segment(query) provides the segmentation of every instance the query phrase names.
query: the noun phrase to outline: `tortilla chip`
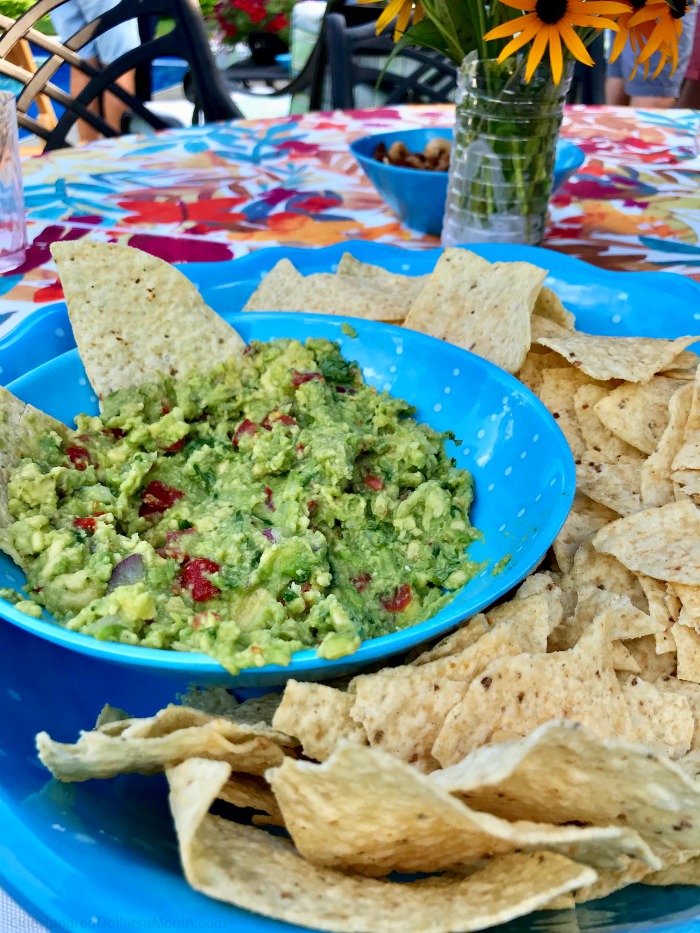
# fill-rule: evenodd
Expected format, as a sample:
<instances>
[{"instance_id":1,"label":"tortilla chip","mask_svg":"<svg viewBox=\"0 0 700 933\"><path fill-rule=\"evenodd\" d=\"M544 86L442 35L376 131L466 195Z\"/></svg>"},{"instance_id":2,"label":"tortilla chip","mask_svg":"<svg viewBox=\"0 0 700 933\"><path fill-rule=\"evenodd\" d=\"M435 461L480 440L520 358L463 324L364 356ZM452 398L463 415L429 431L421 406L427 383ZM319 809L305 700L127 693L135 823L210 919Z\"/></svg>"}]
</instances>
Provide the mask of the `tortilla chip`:
<instances>
[{"instance_id":1,"label":"tortilla chip","mask_svg":"<svg viewBox=\"0 0 700 933\"><path fill-rule=\"evenodd\" d=\"M0 385L0 547L21 567L23 562L12 543L2 532L15 521L9 512L7 486L10 475L23 457L35 457L39 452L39 443L42 436L53 433L64 439L68 436L68 428L57 420L19 399L6 389Z\"/></svg>"},{"instance_id":2,"label":"tortilla chip","mask_svg":"<svg viewBox=\"0 0 700 933\"><path fill-rule=\"evenodd\" d=\"M700 631L700 586L691 586L683 584L673 583L675 584L668 584L669 589L679 600L681 604L681 609L678 619L675 619L683 624L695 628Z\"/></svg>"},{"instance_id":3,"label":"tortilla chip","mask_svg":"<svg viewBox=\"0 0 700 933\"><path fill-rule=\"evenodd\" d=\"M104 704L95 722L94 730L107 731L115 730L117 734L124 730L133 719L126 711L120 708L113 707L109 704Z\"/></svg>"},{"instance_id":4,"label":"tortilla chip","mask_svg":"<svg viewBox=\"0 0 700 933\"><path fill-rule=\"evenodd\" d=\"M216 717L225 717L234 721L251 725L270 724L282 698L280 693L270 693L241 702L224 686L198 686L192 685L185 693L176 695L179 704L204 712Z\"/></svg>"},{"instance_id":5,"label":"tortilla chip","mask_svg":"<svg viewBox=\"0 0 700 933\"><path fill-rule=\"evenodd\" d=\"M683 442L672 462L673 471L694 470L700 469L700 378L696 372L693 388L689 413L683 432Z\"/></svg>"},{"instance_id":6,"label":"tortilla chip","mask_svg":"<svg viewBox=\"0 0 700 933\"><path fill-rule=\"evenodd\" d=\"M422 666L438 659L455 655L476 643L492 626L484 613L478 613L453 632L446 636L431 648L418 654L410 663L413 666Z\"/></svg>"},{"instance_id":7,"label":"tortilla chip","mask_svg":"<svg viewBox=\"0 0 700 933\"><path fill-rule=\"evenodd\" d=\"M413 303L431 275L412 276L391 272L382 267L358 260L352 254L345 252L338 263L337 276L345 277L361 285L372 286L382 291L400 293L397 300L402 302L406 301L409 305Z\"/></svg>"},{"instance_id":8,"label":"tortilla chip","mask_svg":"<svg viewBox=\"0 0 700 933\"><path fill-rule=\"evenodd\" d=\"M579 388L592 383L589 377L584 373L571 367L544 370L542 374L542 383L539 393L540 398L552 415L565 436L575 458L579 458L584 453L586 446L576 412L574 399Z\"/></svg>"},{"instance_id":9,"label":"tortilla chip","mask_svg":"<svg viewBox=\"0 0 700 933\"><path fill-rule=\"evenodd\" d=\"M692 381L697 376L697 371L700 361L698 354L691 350L686 350L681 353L673 360L671 365L662 371L664 375L688 381Z\"/></svg>"},{"instance_id":10,"label":"tortilla chip","mask_svg":"<svg viewBox=\"0 0 700 933\"><path fill-rule=\"evenodd\" d=\"M579 599L576 611L579 617L590 623L600 615L604 616L611 639L626 640L640 638L664 630L663 623L652 614L644 612L636 607L627 596L602 590L589 586L584 586L579 591Z\"/></svg>"},{"instance_id":11,"label":"tortilla chip","mask_svg":"<svg viewBox=\"0 0 700 933\"><path fill-rule=\"evenodd\" d=\"M283 258L268 272L262 278L260 284L247 301L242 310L246 312L251 311L303 311L304 277L293 265L290 260Z\"/></svg>"},{"instance_id":12,"label":"tortilla chip","mask_svg":"<svg viewBox=\"0 0 700 933\"><path fill-rule=\"evenodd\" d=\"M554 575L561 592L562 618L566 619L573 615L575 611L578 599L578 595L573 572Z\"/></svg>"},{"instance_id":13,"label":"tortilla chip","mask_svg":"<svg viewBox=\"0 0 700 933\"><path fill-rule=\"evenodd\" d=\"M362 263L346 252L339 263L338 274L318 273L305 276L298 272L289 260L282 258L263 279L244 307L243 311L290 311L349 316L399 323L404 319L429 276L411 277L389 272L380 267Z\"/></svg>"},{"instance_id":14,"label":"tortilla chip","mask_svg":"<svg viewBox=\"0 0 700 933\"><path fill-rule=\"evenodd\" d=\"M618 437L642 452L650 455L655 450L669 422L669 404L673 395L685 385L684 381L655 375L650 381L639 384L624 384L600 399L595 406L595 413L603 424Z\"/></svg>"},{"instance_id":15,"label":"tortilla chip","mask_svg":"<svg viewBox=\"0 0 700 933\"><path fill-rule=\"evenodd\" d=\"M700 749L700 685L686 680L681 680L674 676L664 675L654 681L654 685L659 691L682 695L687 700L695 725L690 750Z\"/></svg>"},{"instance_id":16,"label":"tortilla chip","mask_svg":"<svg viewBox=\"0 0 700 933\"><path fill-rule=\"evenodd\" d=\"M357 677L351 682L356 698L350 713L354 720L362 725L371 745L380 748L428 773L439 765L430 751L449 713L464 697L471 683L497 658L519 655L523 652L545 651L550 621L548 602L539 594L524 600L514 600L498 608L494 627L473 644L454 655L442 657L419 666L408 665Z\"/></svg>"},{"instance_id":17,"label":"tortilla chip","mask_svg":"<svg viewBox=\"0 0 700 933\"><path fill-rule=\"evenodd\" d=\"M169 375L182 377L191 372L239 357L245 348L243 340L226 321L206 305L196 287L177 269L165 261L133 248L88 240L54 242L50 251L56 261L77 346L90 383L100 399L118 389L131 387Z\"/></svg>"},{"instance_id":18,"label":"tortilla chip","mask_svg":"<svg viewBox=\"0 0 700 933\"><path fill-rule=\"evenodd\" d=\"M217 798L238 809L260 811L253 816L253 822L284 827L284 819L279 808L277 801L266 780L259 776L232 772L229 781L223 785Z\"/></svg>"},{"instance_id":19,"label":"tortilla chip","mask_svg":"<svg viewBox=\"0 0 700 933\"><path fill-rule=\"evenodd\" d=\"M524 623L532 631L523 643L523 650L543 651L544 647L541 641L543 630L539 623L540 618L545 618L547 627L550 632L560 623L562 615L561 590L551 572L533 573L524 580L512 600L489 609L486 614L480 613L468 620L454 632L442 639L430 649L423 651L409 661L412 667L422 666L434 661L456 655L470 647L496 625L502 622L513 624L520 619L537 620L534 624ZM438 672L441 668L435 667L433 671ZM529 598L537 596L537 600Z\"/></svg>"},{"instance_id":20,"label":"tortilla chip","mask_svg":"<svg viewBox=\"0 0 700 933\"><path fill-rule=\"evenodd\" d=\"M643 612L648 613L649 609L647 598L637 576L629 570L614 557L601 553L594 548L591 539L586 539L574 556L574 567L571 573L578 593L587 585L619 595L628 597L632 604Z\"/></svg>"},{"instance_id":21,"label":"tortilla chip","mask_svg":"<svg viewBox=\"0 0 700 933\"><path fill-rule=\"evenodd\" d=\"M574 399L574 407L584 441L587 448L598 453L602 461L610 463L626 462L635 463L640 467L644 459L640 451L617 436L602 422L597 413L597 405L609 395L608 389L595 384L582 385L576 392Z\"/></svg>"},{"instance_id":22,"label":"tortilla chip","mask_svg":"<svg viewBox=\"0 0 700 933\"><path fill-rule=\"evenodd\" d=\"M666 584L666 591L665 600L671 619L675 622L679 621L681 610L681 601L672 589L673 585L671 584Z\"/></svg>"},{"instance_id":23,"label":"tortilla chip","mask_svg":"<svg viewBox=\"0 0 700 933\"><path fill-rule=\"evenodd\" d=\"M531 315L546 272L528 263L520 262L490 264L485 260L463 249L449 248L444 250L432 274L417 298L404 323L405 327L435 336L482 356L511 373L517 372L523 364L531 343Z\"/></svg>"},{"instance_id":24,"label":"tortilla chip","mask_svg":"<svg viewBox=\"0 0 700 933\"><path fill-rule=\"evenodd\" d=\"M682 680L700 684L700 634L693 628L675 623L670 631L676 646L677 658L677 677Z\"/></svg>"},{"instance_id":25,"label":"tortilla chip","mask_svg":"<svg viewBox=\"0 0 700 933\"><path fill-rule=\"evenodd\" d=\"M700 512L690 501L686 500L639 512L620 519L599 530L593 539L593 546L602 553L611 554L631 570L663 581L685 583L693 585L700 584Z\"/></svg>"},{"instance_id":26,"label":"tortilla chip","mask_svg":"<svg viewBox=\"0 0 700 933\"><path fill-rule=\"evenodd\" d=\"M573 718L604 737L634 738L638 737L612 665L612 652L606 624L597 621L584 632L576 645L570 650L543 655L502 658L490 665L479 679L473 681L463 699L450 713L435 742L432 753L443 767L453 764L474 749L492 742L498 732L514 737L526 735L544 722L554 718Z\"/></svg>"},{"instance_id":27,"label":"tortilla chip","mask_svg":"<svg viewBox=\"0 0 700 933\"><path fill-rule=\"evenodd\" d=\"M656 626L654 633L657 654L661 654L666 652L675 651L675 645L671 637L670 632L673 620L670 614L667 599L666 586L661 582L643 574L637 574L638 578L647 599L649 607L649 614L654 621Z\"/></svg>"},{"instance_id":28,"label":"tortilla chip","mask_svg":"<svg viewBox=\"0 0 700 933\"><path fill-rule=\"evenodd\" d=\"M621 672L635 674L641 674L641 669L638 663L622 641L614 640L612 643L612 661L615 671L619 673Z\"/></svg>"},{"instance_id":29,"label":"tortilla chip","mask_svg":"<svg viewBox=\"0 0 700 933\"><path fill-rule=\"evenodd\" d=\"M602 738L594 732L571 722L555 721L543 725L527 737L498 746L489 746L479 749L457 764L428 776L429 782L457 796L471 807L510 820L548 821L556 824L573 822L596 826L625 826L636 830L650 845L656 854L665 859L679 851L700 852L700 786L677 763L638 744Z\"/></svg>"},{"instance_id":30,"label":"tortilla chip","mask_svg":"<svg viewBox=\"0 0 700 933\"><path fill-rule=\"evenodd\" d=\"M339 276L329 273L317 273L305 277L302 295L303 307L298 309L306 312L347 316L396 323L402 322L410 310L418 290L412 284L405 288L393 285L383 289L375 280L361 281L355 277Z\"/></svg>"},{"instance_id":31,"label":"tortilla chip","mask_svg":"<svg viewBox=\"0 0 700 933\"><path fill-rule=\"evenodd\" d=\"M600 454L590 450L585 450L576 465L577 485L581 492L603 505L622 515L629 515L642 510L640 464L625 462L608 463L601 461Z\"/></svg>"},{"instance_id":32,"label":"tortilla chip","mask_svg":"<svg viewBox=\"0 0 700 933\"><path fill-rule=\"evenodd\" d=\"M664 693L638 676L627 676L621 675L621 684L623 695L629 707L633 724L636 729L639 741L674 758L682 757L689 751L694 733L694 719L687 699L680 694Z\"/></svg>"},{"instance_id":33,"label":"tortilla chip","mask_svg":"<svg viewBox=\"0 0 700 933\"><path fill-rule=\"evenodd\" d=\"M443 933L475 931L529 913L562 894L595 881L597 872L554 853L544 852L510 855L494 859L485 867L469 875L422 879L408 883L354 877L331 869L315 867L301 858L288 840L208 814L209 806L229 776L226 763L192 759L168 771L171 807L177 831L183 870L190 885L204 894L275 919L341 933Z\"/></svg>"},{"instance_id":34,"label":"tortilla chip","mask_svg":"<svg viewBox=\"0 0 700 933\"><path fill-rule=\"evenodd\" d=\"M548 643L548 650L553 651L568 650L576 644L583 633L599 617L607 626L608 634L612 640L622 640L638 638L666 630L648 614L635 607L628 596L600 589L588 584L582 584L578 591L578 601L574 615L564 621L552 634Z\"/></svg>"},{"instance_id":35,"label":"tortilla chip","mask_svg":"<svg viewBox=\"0 0 700 933\"><path fill-rule=\"evenodd\" d=\"M564 524L553 543L553 551L558 566L564 573L572 570L574 563L574 557L581 544L595 532L617 518L619 514L599 503L577 490L572 507Z\"/></svg>"},{"instance_id":36,"label":"tortilla chip","mask_svg":"<svg viewBox=\"0 0 700 933\"><path fill-rule=\"evenodd\" d=\"M624 643L640 667L640 675L647 681L657 683L660 677L675 674L676 666L676 658L675 653L668 653L656 654L656 638L652 635L628 641Z\"/></svg>"},{"instance_id":37,"label":"tortilla chip","mask_svg":"<svg viewBox=\"0 0 700 933\"><path fill-rule=\"evenodd\" d=\"M673 485L674 495L675 501L681 501L685 498L689 498L693 500L695 504L698 504L698 497L700 497L700 471L696 470L676 470L670 474Z\"/></svg>"},{"instance_id":38,"label":"tortilla chip","mask_svg":"<svg viewBox=\"0 0 700 933\"><path fill-rule=\"evenodd\" d=\"M645 875L642 880L644 884L658 886L686 885L691 886L700 886L700 857L696 857L677 865L670 865L657 872Z\"/></svg>"},{"instance_id":39,"label":"tortilla chip","mask_svg":"<svg viewBox=\"0 0 700 933\"><path fill-rule=\"evenodd\" d=\"M538 294L533 313L551 321L568 330L575 330L575 318L574 314L565 308L557 294L548 287L544 285Z\"/></svg>"},{"instance_id":40,"label":"tortilla chip","mask_svg":"<svg viewBox=\"0 0 700 933\"><path fill-rule=\"evenodd\" d=\"M569 333L569 328L539 315L535 310L531 318L531 340L535 341L542 337L554 335L565 335Z\"/></svg>"},{"instance_id":41,"label":"tortilla chip","mask_svg":"<svg viewBox=\"0 0 700 933\"><path fill-rule=\"evenodd\" d=\"M541 593L546 595L548 599L560 602L561 590L558 582L560 575L550 571L539 571L531 574L525 578L516 591L515 598L521 599Z\"/></svg>"},{"instance_id":42,"label":"tortilla chip","mask_svg":"<svg viewBox=\"0 0 700 933\"><path fill-rule=\"evenodd\" d=\"M656 448L643 466L641 472L641 483L642 503L648 508L664 505L675 501L674 486L671 477L671 465L683 442L683 431L689 414L693 393L693 385L689 383L676 391L669 402L669 421Z\"/></svg>"},{"instance_id":43,"label":"tortilla chip","mask_svg":"<svg viewBox=\"0 0 700 933\"><path fill-rule=\"evenodd\" d=\"M611 894L641 880L651 874L647 865L635 859L629 859L622 870L602 870L598 872L598 879L591 885L585 886L577 890L573 895L575 904L580 904L607 897Z\"/></svg>"},{"instance_id":44,"label":"tortilla chip","mask_svg":"<svg viewBox=\"0 0 700 933\"><path fill-rule=\"evenodd\" d=\"M117 735L102 731L83 732L74 745L55 742L44 732L37 734L36 743L40 759L58 780L68 782L111 777L118 774L134 772L153 774L191 757L205 757L229 762L236 771L261 775L268 768L280 763L287 750L295 745L290 737L264 726L251 726L213 717L203 712L179 706L169 706L154 717L126 720L127 726Z\"/></svg>"},{"instance_id":45,"label":"tortilla chip","mask_svg":"<svg viewBox=\"0 0 700 933\"><path fill-rule=\"evenodd\" d=\"M286 684L282 700L273 720L273 726L280 731L298 738L306 756L322 762L328 757L341 739L352 740L367 745L367 736L363 727L351 718L350 711L355 702L355 696L322 684L298 682L290 679Z\"/></svg>"},{"instance_id":46,"label":"tortilla chip","mask_svg":"<svg viewBox=\"0 0 700 933\"><path fill-rule=\"evenodd\" d=\"M539 339L538 343L557 352L573 365L596 380L620 379L636 383L645 382L670 365L686 347L699 338L691 336L681 337L674 340L651 338L596 336L578 332L572 332L568 335L548 336Z\"/></svg>"},{"instance_id":47,"label":"tortilla chip","mask_svg":"<svg viewBox=\"0 0 700 933\"><path fill-rule=\"evenodd\" d=\"M647 846L634 831L602 827L554 826L547 822L512 822L472 809L409 766L377 750L344 742L323 765L289 760L266 774L285 819L285 824L300 854L316 865L348 870L371 876L400 872L458 870L477 861L517 850L549 849L595 867L617 867L622 855L632 855L648 861L653 867L660 867Z\"/></svg>"},{"instance_id":48,"label":"tortilla chip","mask_svg":"<svg viewBox=\"0 0 700 933\"><path fill-rule=\"evenodd\" d=\"M539 397L543 380L543 374L546 369L568 369L568 364L558 354L546 351L539 347L531 347L520 370L517 375L518 379L526 385L533 393Z\"/></svg>"}]
</instances>

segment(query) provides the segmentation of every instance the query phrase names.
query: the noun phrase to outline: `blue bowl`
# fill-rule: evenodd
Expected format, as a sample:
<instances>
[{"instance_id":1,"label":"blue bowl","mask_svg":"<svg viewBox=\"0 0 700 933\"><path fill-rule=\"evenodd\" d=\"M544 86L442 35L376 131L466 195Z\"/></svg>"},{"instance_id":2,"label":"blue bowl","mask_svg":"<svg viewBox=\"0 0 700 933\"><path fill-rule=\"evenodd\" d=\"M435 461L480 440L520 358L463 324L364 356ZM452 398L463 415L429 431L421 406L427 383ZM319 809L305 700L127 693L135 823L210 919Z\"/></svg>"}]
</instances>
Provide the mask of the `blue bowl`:
<instances>
[{"instance_id":1,"label":"blue bowl","mask_svg":"<svg viewBox=\"0 0 700 933\"><path fill-rule=\"evenodd\" d=\"M452 602L431 619L405 630L364 642L355 654L335 661L320 660L312 649L296 653L287 667L271 666L246 670L233 678L215 660L203 654L161 650L101 641L56 625L47 613L42 620L25 615L0 599L2 617L46 639L92 657L176 678L183 689L187 682L270 687L291 678L314 680L342 676L406 651L453 629L460 621L493 603L536 567L559 530L569 510L575 486L574 462L564 436L543 405L518 380L484 360L449 344L413 331L351 318L357 339L343 334L339 318L308 314L267 313L226 315L246 340L291 337L303 340L310 335L338 340L345 356L358 360L369 383L409 400L418 407L417 417L440 431L452 430L464 443L449 445L458 465L473 472L477 491L471 520L485 535L484 541L472 545L470 553L475 561L489 561L487 568L460 591ZM72 350L34 369L7 386L15 394L70 425L77 412L97 413L97 401L87 381L77 350ZM0 556L0 586L21 586L24 575L6 555ZM494 573L494 566L510 554L510 559L499 573Z\"/></svg>"},{"instance_id":2,"label":"blue bowl","mask_svg":"<svg viewBox=\"0 0 700 933\"><path fill-rule=\"evenodd\" d=\"M350 150L377 191L407 226L421 233L437 236L441 233L447 190L448 173L392 166L378 161L373 157L376 147L381 141L389 148L393 142L402 141L411 152L422 152L429 141L437 137L452 140L452 129L426 128L375 134L354 141L350 146ZM557 191L584 162L585 156L581 149L569 141L560 139L557 144L553 191Z\"/></svg>"}]
</instances>

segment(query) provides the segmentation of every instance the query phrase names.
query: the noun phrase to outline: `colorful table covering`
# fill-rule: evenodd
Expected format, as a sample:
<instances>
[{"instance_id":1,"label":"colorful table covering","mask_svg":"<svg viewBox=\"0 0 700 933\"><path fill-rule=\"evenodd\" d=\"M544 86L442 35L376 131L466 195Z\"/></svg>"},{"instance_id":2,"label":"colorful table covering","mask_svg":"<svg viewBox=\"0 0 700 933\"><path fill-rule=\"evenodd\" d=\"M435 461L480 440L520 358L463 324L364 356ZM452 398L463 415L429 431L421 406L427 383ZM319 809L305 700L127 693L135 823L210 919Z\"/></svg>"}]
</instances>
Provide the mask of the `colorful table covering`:
<instances>
[{"instance_id":1,"label":"colorful table covering","mask_svg":"<svg viewBox=\"0 0 700 933\"><path fill-rule=\"evenodd\" d=\"M451 125L453 107L419 106L310 114L284 119L248 121L167 131L157 136L132 136L99 142L80 149L63 150L24 161L30 245L24 266L0 278L0 338L39 306L63 297L48 248L53 241L89 236L136 246L173 262L224 261L264 247L281 245L316 247L356 238L418 249L437 246L436 238L419 235L402 226L364 177L347 148L350 139L400 127ZM553 199L545 245L610 269L668 269L700 279L700 165L694 157L694 135L699 114L690 110L644 111L627 108L573 107L566 114L562 134L580 145L588 156L582 169Z\"/></svg>"}]
</instances>

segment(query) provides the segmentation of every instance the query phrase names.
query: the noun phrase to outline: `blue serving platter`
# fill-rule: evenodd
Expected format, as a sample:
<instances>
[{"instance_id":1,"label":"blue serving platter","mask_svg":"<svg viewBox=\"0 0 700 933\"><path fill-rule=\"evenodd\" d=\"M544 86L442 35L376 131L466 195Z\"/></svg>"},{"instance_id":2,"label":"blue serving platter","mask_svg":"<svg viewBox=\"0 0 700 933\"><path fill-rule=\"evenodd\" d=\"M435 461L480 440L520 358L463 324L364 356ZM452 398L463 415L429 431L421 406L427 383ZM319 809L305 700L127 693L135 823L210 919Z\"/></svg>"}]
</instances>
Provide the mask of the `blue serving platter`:
<instances>
[{"instance_id":1,"label":"blue serving platter","mask_svg":"<svg viewBox=\"0 0 700 933\"><path fill-rule=\"evenodd\" d=\"M126 674L120 665L101 663L14 626L0 626L0 818L0 885L53 933L73 933L77 930L223 930L238 933L284 933L298 928L215 902L191 890L182 877L167 805L167 791L163 779L130 776L65 786L51 780L34 755L33 735L43 729L59 740L74 741L79 729L89 727L105 701L145 716L174 698L169 681L145 670ZM667 273L617 273L597 269L570 257L541 249L491 246L473 248L490 260L529 260L550 270L549 283L576 314L581 329L600 334L674 337L700 330L700 289L693 281ZM691 887L655 888L635 885L573 911L542 912L494 929L501 933L599 933L700 931L700 891ZM303 272L331 270L344 251L394 270L416 275L431 271L440 251L410 251L369 243L351 243L318 250L268 249L231 263L182 266L217 310L239 309L264 273L285 255ZM73 342L64 305L37 310L0 344L0 362L7 381L72 348Z\"/></svg>"},{"instance_id":2,"label":"blue serving platter","mask_svg":"<svg viewBox=\"0 0 700 933\"><path fill-rule=\"evenodd\" d=\"M387 149L395 142L403 142L410 152L423 152L427 143L436 137L452 140L452 128L442 128L432 127L382 132L357 139L350 144L350 150L378 192L406 226L422 233L439 236L441 232L448 184L448 173L397 166L377 161L373 156L378 143L384 143ZM556 192L585 161L585 154L577 145L565 139L559 139L557 143L552 192Z\"/></svg>"}]
</instances>

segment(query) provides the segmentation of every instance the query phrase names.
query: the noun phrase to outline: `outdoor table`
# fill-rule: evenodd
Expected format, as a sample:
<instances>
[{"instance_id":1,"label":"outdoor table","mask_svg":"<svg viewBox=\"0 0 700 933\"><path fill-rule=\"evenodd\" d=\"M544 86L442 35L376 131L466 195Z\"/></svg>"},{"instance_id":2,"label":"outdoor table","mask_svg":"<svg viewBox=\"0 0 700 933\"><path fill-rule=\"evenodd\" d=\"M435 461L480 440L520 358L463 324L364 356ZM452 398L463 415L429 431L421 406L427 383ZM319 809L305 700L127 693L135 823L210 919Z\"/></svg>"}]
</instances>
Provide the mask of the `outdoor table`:
<instances>
[{"instance_id":1,"label":"outdoor table","mask_svg":"<svg viewBox=\"0 0 700 933\"><path fill-rule=\"evenodd\" d=\"M450 126L455 115L451 106L416 106L326 113L168 130L156 136L128 136L27 159L24 164L26 205L30 244L23 267L0 277L0 339L5 338L22 319L63 298L48 246L57 241L88 237L135 246L174 263L229 260L269 246L319 247L356 239L417 249L439 247L438 238L419 235L403 226L366 180L347 147L352 138L408 127ZM567 110L561 134L585 150L586 163L552 200L545 245L610 270L668 270L700 280L700 164L694 158L694 136L699 114L690 110L644 111L635 109L579 106ZM0 927L4 933L39 933L43 928L24 915L0 891Z\"/></svg>"},{"instance_id":2,"label":"outdoor table","mask_svg":"<svg viewBox=\"0 0 700 933\"><path fill-rule=\"evenodd\" d=\"M170 130L156 136L127 136L25 160L26 196L30 245L24 266L0 278L0 338L23 317L63 297L48 246L58 240L87 236L133 245L173 262L224 261L271 245L320 247L352 239L394 244L415 250L438 246L440 241L405 228L364 177L347 148L351 139L401 127L451 125L454 110L448 106L418 106L326 113ZM584 166L553 199L544 245L609 269L640 270L665 269L700 278L700 188L692 144L698 113L688 110L655 111L583 106L568 109L561 134L581 146L587 155Z\"/></svg>"}]
</instances>

